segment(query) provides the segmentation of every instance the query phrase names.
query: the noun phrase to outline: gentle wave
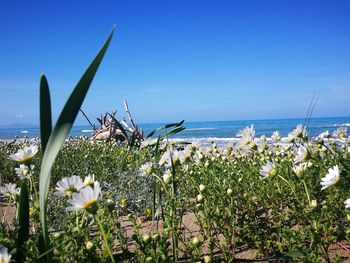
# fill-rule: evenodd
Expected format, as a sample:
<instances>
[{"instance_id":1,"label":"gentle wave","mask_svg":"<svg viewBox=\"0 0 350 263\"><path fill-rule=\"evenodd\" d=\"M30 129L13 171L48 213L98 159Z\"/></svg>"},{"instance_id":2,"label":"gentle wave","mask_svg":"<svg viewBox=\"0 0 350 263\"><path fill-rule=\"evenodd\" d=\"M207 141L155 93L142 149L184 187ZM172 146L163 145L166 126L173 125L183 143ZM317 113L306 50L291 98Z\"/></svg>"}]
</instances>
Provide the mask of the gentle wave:
<instances>
[{"instance_id":1,"label":"gentle wave","mask_svg":"<svg viewBox=\"0 0 350 263\"><path fill-rule=\"evenodd\" d=\"M342 124L334 124L333 127L350 127L350 123L344 123Z\"/></svg>"},{"instance_id":2,"label":"gentle wave","mask_svg":"<svg viewBox=\"0 0 350 263\"><path fill-rule=\"evenodd\" d=\"M81 130L82 133L92 133L94 131L92 130Z\"/></svg>"},{"instance_id":3,"label":"gentle wave","mask_svg":"<svg viewBox=\"0 0 350 263\"><path fill-rule=\"evenodd\" d=\"M28 133L28 131L26 130L22 130L21 133L24 134Z\"/></svg>"},{"instance_id":4,"label":"gentle wave","mask_svg":"<svg viewBox=\"0 0 350 263\"><path fill-rule=\"evenodd\" d=\"M217 130L217 128L186 128L186 131L196 131L199 130L197 131L206 130Z\"/></svg>"}]
</instances>

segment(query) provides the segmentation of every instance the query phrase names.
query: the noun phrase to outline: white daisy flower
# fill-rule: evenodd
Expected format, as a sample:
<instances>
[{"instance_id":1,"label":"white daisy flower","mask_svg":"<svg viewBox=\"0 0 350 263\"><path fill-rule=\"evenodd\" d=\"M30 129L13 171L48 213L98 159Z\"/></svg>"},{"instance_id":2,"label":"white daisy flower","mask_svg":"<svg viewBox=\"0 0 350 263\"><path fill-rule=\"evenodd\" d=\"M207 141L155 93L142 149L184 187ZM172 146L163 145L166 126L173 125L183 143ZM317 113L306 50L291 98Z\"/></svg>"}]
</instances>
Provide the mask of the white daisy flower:
<instances>
[{"instance_id":1,"label":"white daisy flower","mask_svg":"<svg viewBox=\"0 0 350 263\"><path fill-rule=\"evenodd\" d=\"M19 168L15 168L14 170L15 170L17 176L21 178L26 177L26 176L29 172L29 167L23 164L21 164Z\"/></svg>"},{"instance_id":2,"label":"white daisy flower","mask_svg":"<svg viewBox=\"0 0 350 263\"><path fill-rule=\"evenodd\" d=\"M348 199L343 203L345 204L345 208L350 208L350 198Z\"/></svg>"},{"instance_id":3,"label":"white daisy flower","mask_svg":"<svg viewBox=\"0 0 350 263\"><path fill-rule=\"evenodd\" d=\"M326 176L321 179L321 183L320 183L322 187L321 190L323 190L332 185L334 185L339 181L340 177L340 173L338 165L337 165L332 168L329 168L328 173Z\"/></svg>"},{"instance_id":4,"label":"white daisy flower","mask_svg":"<svg viewBox=\"0 0 350 263\"><path fill-rule=\"evenodd\" d=\"M73 198L68 200L68 204L72 205L70 206L65 209L68 211L85 210L91 214L95 214L98 209L97 202L97 200L101 192L101 188L99 183L95 181L94 185L94 189L90 186L87 187L82 189L79 193L73 193L72 197Z\"/></svg>"},{"instance_id":5,"label":"white daisy flower","mask_svg":"<svg viewBox=\"0 0 350 263\"><path fill-rule=\"evenodd\" d=\"M72 176L70 177L66 177L59 181L56 185L56 190L55 195L60 196L68 196L68 197L72 196L72 194L80 191L84 186L82 179L78 176Z\"/></svg>"},{"instance_id":6,"label":"white daisy flower","mask_svg":"<svg viewBox=\"0 0 350 263\"><path fill-rule=\"evenodd\" d=\"M347 128L345 127L339 127L338 129L333 132L333 137L340 139L344 139L347 135Z\"/></svg>"},{"instance_id":7,"label":"white daisy flower","mask_svg":"<svg viewBox=\"0 0 350 263\"><path fill-rule=\"evenodd\" d=\"M184 150L179 154L179 158L181 163L182 164L186 162L190 159L193 152L193 149L191 145L187 145L189 146L186 146Z\"/></svg>"},{"instance_id":8,"label":"white daisy flower","mask_svg":"<svg viewBox=\"0 0 350 263\"><path fill-rule=\"evenodd\" d=\"M9 263L11 259L11 255L8 254L8 249L5 247L1 247L0 252L0 263Z\"/></svg>"},{"instance_id":9,"label":"white daisy flower","mask_svg":"<svg viewBox=\"0 0 350 263\"><path fill-rule=\"evenodd\" d=\"M297 154L294 159L295 164L296 163L300 163L305 161L309 158L310 154L307 148L302 145L298 148Z\"/></svg>"},{"instance_id":10,"label":"white daisy flower","mask_svg":"<svg viewBox=\"0 0 350 263\"><path fill-rule=\"evenodd\" d=\"M293 167L292 169L295 174L299 177L302 176L302 175L308 167L308 163L302 163L298 164L299 165Z\"/></svg>"},{"instance_id":11,"label":"white daisy flower","mask_svg":"<svg viewBox=\"0 0 350 263\"><path fill-rule=\"evenodd\" d=\"M172 160L174 165L175 165L184 161L184 153L181 151L177 151L176 149L172 148L171 149L167 149L162 156L159 162L160 167L161 166L163 165L168 168L172 166L171 160Z\"/></svg>"},{"instance_id":12,"label":"white daisy flower","mask_svg":"<svg viewBox=\"0 0 350 263\"><path fill-rule=\"evenodd\" d=\"M89 186L95 185L94 184L95 180L94 175L95 174L91 175L90 174L86 177L85 178L83 183L84 187Z\"/></svg>"},{"instance_id":13,"label":"white daisy flower","mask_svg":"<svg viewBox=\"0 0 350 263\"><path fill-rule=\"evenodd\" d=\"M275 163L270 161L269 161L260 169L260 173L263 177L263 179L265 179L271 176L273 176L277 174L277 169L276 171Z\"/></svg>"},{"instance_id":14,"label":"white daisy flower","mask_svg":"<svg viewBox=\"0 0 350 263\"><path fill-rule=\"evenodd\" d=\"M141 166L139 170L139 174L140 176L144 176L151 175L152 171L153 162L152 164L152 162L148 162L142 165Z\"/></svg>"},{"instance_id":15,"label":"white daisy flower","mask_svg":"<svg viewBox=\"0 0 350 263\"><path fill-rule=\"evenodd\" d=\"M324 138L329 138L330 136L329 131L325 131L321 133L314 139L318 142L323 142Z\"/></svg>"},{"instance_id":16,"label":"white daisy flower","mask_svg":"<svg viewBox=\"0 0 350 263\"><path fill-rule=\"evenodd\" d=\"M171 166L171 164L170 153L168 149L163 153L163 154L158 164L161 166L164 165L167 167ZM169 164L170 162L170 166Z\"/></svg>"},{"instance_id":17,"label":"white daisy flower","mask_svg":"<svg viewBox=\"0 0 350 263\"><path fill-rule=\"evenodd\" d=\"M248 146L242 146L240 147L235 149L236 151L237 156L241 156L242 157L250 155L252 153L252 149Z\"/></svg>"},{"instance_id":18,"label":"white daisy flower","mask_svg":"<svg viewBox=\"0 0 350 263\"><path fill-rule=\"evenodd\" d=\"M241 137L237 143L235 147L238 148L243 148L249 145L253 142L254 138L253 138L249 136L243 136L245 137Z\"/></svg>"},{"instance_id":19,"label":"white daisy flower","mask_svg":"<svg viewBox=\"0 0 350 263\"><path fill-rule=\"evenodd\" d=\"M281 136L279 132L278 131L274 131L271 137L271 139L275 142L276 142L280 141L282 137Z\"/></svg>"},{"instance_id":20,"label":"white daisy flower","mask_svg":"<svg viewBox=\"0 0 350 263\"><path fill-rule=\"evenodd\" d=\"M175 149L172 149L171 153L172 155L173 164L175 165L176 164L183 163L185 159L185 153L183 151L179 151Z\"/></svg>"},{"instance_id":21,"label":"white daisy flower","mask_svg":"<svg viewBox=\"0 0 350 263\"><path fill-rule=\"evenodd\" d=\"M16 196L19 196L20 192L20 188L19 187L18 189L16 184L9 183L7 184L6 184L2 187L0 187L0 194L5 195L3 196L8 196L13 199L16 199ZM1 260L0 262L1 263Z\"/></svg>"},{"instance_id":22,"label":"white daisy flower","mask_svg":"<svg viewBox=\"0 0 350 263\"><path fill-rule=\"evenodd\" d=\"M265 136L261 136L259 140L254 141L257 145L260 152L264 152L263 151L268 149L268 145L267 140Z\"/></svg>"},{"instance_id":23,"label":"white daisy flower","mask_svg":"<svg viewBox=\"0 0 350 263\"><path fill-rule=\"evenodd\" d=\"M307 137L307 134L306 127L303 127L302 124L298 124L296 128L290 133L288 135L288 141L291 142L295 140L297 138L303 138Z\"/></svg>"},{"instance_id":24,"label":"white daisy flower","mask_svg":"<svg viewBox=\"0 0 350 263\"><path fill-rule=\"evenodd\" d=\"M33 157L38 151L38 146L36 145L32 145L28 147L23 148L25 149L21 149L17 152L18 153L12 154L8 157L12 160L17 161L21 164L25 163L31 160Z\"/></svg>"},{"instance_id":25,"label":"white daisy flower","mask_svg":"<svg viewBox=\"0 0 350 263\"><path fill-rule=\"evenodd\" d=\"M242 130L238 131L236 135L238 137L244 138L242 137L250 137L252 140L255 136L255 132L254 127L252 124L251 127L247 127Z\"/></svg>"}]
</instances>

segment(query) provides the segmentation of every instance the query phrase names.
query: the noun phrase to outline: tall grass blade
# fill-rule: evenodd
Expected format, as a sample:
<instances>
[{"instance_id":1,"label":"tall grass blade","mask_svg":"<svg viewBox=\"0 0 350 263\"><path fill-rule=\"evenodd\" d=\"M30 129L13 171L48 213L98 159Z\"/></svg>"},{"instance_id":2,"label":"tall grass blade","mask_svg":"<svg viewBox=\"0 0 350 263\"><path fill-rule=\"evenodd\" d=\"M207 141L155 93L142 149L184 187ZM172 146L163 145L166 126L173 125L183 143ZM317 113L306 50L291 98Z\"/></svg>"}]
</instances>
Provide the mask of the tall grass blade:
<instances>
[{"instance_id":1,"label":"tall grass blade","mask_svg":"<svg viewBox=\"0 0 350 263\"><path fill-rule=\"evenodd\" d=\"M24 243L28 240L29 236L29 196L27 182L28 181L24 180L23 181L21 185L21 189L19 201L18 216L18 221L19 225L18 232L17 241L16 248L17 246L16 262L24 262L26 257L26 254L24 250Z\"/></svg>"},{"instance_id":2,"label":"tall grass blade","mask_svg":"<svg viewBox=\"0 0 350 263\"><path fill-rule=\"evenodd\" d=\"M176 127L181 126L184 122L184 120L181 121L177 123L174 123L168 124L164 126L162 126L150 132L146 137L146 139L147 139L153 136L157 131L167 129L172 127Z\"/></svg>"},{"instance_id":3,"label":"tall grass blade","mask_svg":"<svg viewBox=\"0 0 350 263\"><path fill-rule=\"evenodd\" d=\"M181 126L184 122L184 120L183 120L178 123L176 123L168 124L161 128L163 128L167 129L175 126Z\"/></svg>"},{"instance_id":4,"label":"tall grass blade","mask_svg":"<svg viewBox=\"0 0 350 263\"><path fill-rule=\"evenodd\" d=\"M43 154L45 152L46 146L50 136L52 129L51 105L49 86L46 78L45 75L41 75L40 80L40 110L39 108L40 116L40 134L42 150Z\"/></svg>"},{"instance_id":5,"label":"tall grass blade","mask_svg":"<svg viewBox=\"0 0 350 263\"><path fill-rule=\"evenodd\" d=\"M46 218L46 212L47 208L46 205L50 181L50 175L51 169L61 147L68 135L86 95L91 83L100 64L111 40L114 30L113 29L103 46L83 75L77 84L67 101L48 140L45 152L43 156L41 165L39 189L40 203L40 218L46 250L49 250L49 243L48 228Z\"/></svg>"},{"instance_id":6,"label":"tall grass blade","mask_svg":"<svg viewBox=\"0 0 350 263\"><path fill-rule=\"evenodd\" d=\"M151 137L156 133L157 129L152 131L146 136L146 140L147 139Z\"/></svg>"}]
</instances>

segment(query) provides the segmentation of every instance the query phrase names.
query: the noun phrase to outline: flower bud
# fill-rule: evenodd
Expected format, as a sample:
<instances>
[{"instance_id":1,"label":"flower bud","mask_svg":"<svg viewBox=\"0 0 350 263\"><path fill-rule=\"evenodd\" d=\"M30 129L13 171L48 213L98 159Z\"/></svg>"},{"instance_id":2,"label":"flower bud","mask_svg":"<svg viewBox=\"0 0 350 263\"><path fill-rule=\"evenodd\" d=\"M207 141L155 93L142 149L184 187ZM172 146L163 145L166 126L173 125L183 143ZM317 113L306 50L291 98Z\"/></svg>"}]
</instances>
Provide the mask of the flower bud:
<instances>
[{"instance_id":1,"label":"flower bud","mask_svg":"<svg viewBox=\"0 0 350 263\"><path fill-rule=\"evenodd\" d=\"M115 204L113 200L109 198L108 200L107 198L106 204L107 202L107 206L111 211L115 206Z\"/></svg>"},{"instance_id":2,"label":"flower bud","mask_svg":"<svg viewBox=\"0 0 350 263\"><path fill-rule=\"evenodd\" d=\"M204 262L207 263L211 263L212 261L210 256L209 255L205 255L204 258Z\"/></svg>"},{"instance_id":3,"label":"flower bud","mask_svg":"<svg viewBox=\"0 0 350 263\"><path fill-rule=\"evenodd\" d=\"M152 235L152 240L154 241L158 241L160 237L158 233Z\"/></svg>"},{"instance_id":4,"label":"flower bud","mask_svg":"<svg viewBox=\"0 0 350 263\"><path fill-rule=\"evenodd\" d=\"M147 234L144 234L142 238L143 238L144 243L146 243L147 244L150 240L151 237Z\"/></svg>"},{"instance_id":5,"label":"flower bud","mask_svg":"<svg viewBox=\"0 0 350 263\"><path fill-rule=\"evenodd\" d=\"M163 176L163 181L165 184L169 184L171 182L172 174L170 173L165 173Z\"/></svg>"},{"instance_id":6,"label":"flower bud","mask_svg":"<svg viewBox=\"0 0 350 263\"><path fill-rule=\"evenodd\" d=\"M197 237L194 237L192 241L192 245L196 247L198 246L200 241L199 240Z\"/></svg>"},{"instance_id":7,"label":"flower bud","mask_svg":"<svg viewBox=\"0 0 350 263\"><path fill-rule=\"evenodd\" d=\"M153 258L150 256L146 258L145 261L146 263L150 263L153 262Z\"/></svg>"},{"instance_id":8,"label":"flower bud","mask_svg":"<svg viewBox=\"0 0 350 263\"><path fill-rule=\"evenodd\" d=\"M316 201L315 199L311 201L310 206L312 208L316 208L317 206L317 199Z\"/></svg>"},{"instance_id":9,"label":"flower bud","mask_svg":"<svg viewBox=\"0 0 350 263\"><path fill-rule=\"evenodd\" d=\"M89 241L88 240L85 244L86 250L91 251L92 250L94 246L93 242Z\"/></svg>"},{"instance_id":10,"label":"flower bud","mask_svg":"<svg viewBox=\"0 0 350 263\"><path fill-rule=\"evenodd\" d=\"M228 190L227 188L227 194L230 198L233 194L233 191L230 187Z\"/></svg>"},{"instance_id":11,"label":"flower bud","mask_svg":"<svg viewBox=\"0 0 350 263\"><path fill-rule=\"evenodd\" d=\"M200 192L204 192L206 188L205 185L201 184L199 186L199 190Z\"/></svg>"},{"instance_id":12,"label":"flower bud","mask_svg":"<svg viewBox=\"0 0 350 263\"><path fill-rule=\"evenodd\" d=\"M198 194L197 197L197 201L198 203L202 203L204 200L204 196L202 194Z\"/></svg>"}]
</instances>

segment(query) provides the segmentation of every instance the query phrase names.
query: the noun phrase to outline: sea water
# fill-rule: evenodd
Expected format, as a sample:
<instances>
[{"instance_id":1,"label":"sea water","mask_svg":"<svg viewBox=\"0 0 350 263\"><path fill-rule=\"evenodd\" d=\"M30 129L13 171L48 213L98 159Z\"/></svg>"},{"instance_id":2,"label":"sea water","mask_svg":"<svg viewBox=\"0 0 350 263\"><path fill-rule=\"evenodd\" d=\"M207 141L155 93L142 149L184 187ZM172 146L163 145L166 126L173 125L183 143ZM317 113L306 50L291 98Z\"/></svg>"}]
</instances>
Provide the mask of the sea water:
<instances>
[{"instance_id":1,"label":"sea water","mask_svg":"<svg viewBox=\"0 0 350 263\"><path fill-rule=\"evenodd\" d=\"M225 140L229 141L235 138L238 131L248 126L253 125L256 132L256 136L264 135L268 137L275 131L279 131L282 136L286 136L299 124L303 124L307 123L307 129L310 136L316 136L322 132L327 130L331 132L340 127L350 127L350 117L335 117L331 118L315 118L305 121L305 119L281 119L259 120L247 120L225 121L190 122L185 122L183 125L186 129L171 137L183 140L190 139L197 139L198 141L212 139L221 141ZM0 139L5 139L10 140L16 138L32 138L39 137L40 130L39 127L22 127L18 128L0 128ZM73 126L70 136L92 136L92 130L90 126ZM165 125L165 123L151 123L147 124L140 124L137 126L144 131L145 136L153 130Z\"/></svg>"}]
</instances>

